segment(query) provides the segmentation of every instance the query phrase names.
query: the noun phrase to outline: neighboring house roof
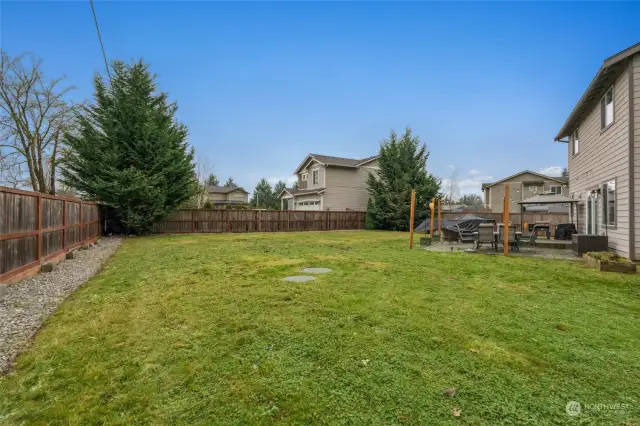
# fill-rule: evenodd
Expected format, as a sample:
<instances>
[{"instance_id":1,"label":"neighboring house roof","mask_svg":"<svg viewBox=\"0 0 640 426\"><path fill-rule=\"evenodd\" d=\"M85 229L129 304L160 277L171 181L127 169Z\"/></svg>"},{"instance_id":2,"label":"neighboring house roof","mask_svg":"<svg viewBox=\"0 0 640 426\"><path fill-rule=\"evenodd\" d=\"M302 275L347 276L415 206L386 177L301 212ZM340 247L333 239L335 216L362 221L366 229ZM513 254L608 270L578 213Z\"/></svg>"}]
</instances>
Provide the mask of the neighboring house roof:
<instances>
[{"instance_id":1,"label":"neighboring house roof","mask_svg":"<svg viewBox=\"0 0 640 426\"><path fill-rule=\"evenodd\" d=\"M520 172L492 183L486 183L482 184L482 190L487 188L504 182L512 179L518 176L526 173L531 174L537 176L546 180L551 180L556 181L560 183L567 183L569 178L563 177L553 177L545 175L536 172L525 170Z\"/></svg>"},{"instance_id":2,"label":"neighboring house roof","mask_svg":"<svg viewBox=\"0 0 640 426\"><path fill-rule=\"evenodd\" d=\"M527 205L528 204L555 204L574 203L579 202L566 196L559 194L541 194L527 199L518 203L519 204Z\"/></svg>"},{"instance_id":3,"label":"neighboring house roof","mask_svg":"<svg viewBox=\"0 0 640 426\"><path fill-rule=\"evenodd\" d=\"M209 193L214 193L227 194L236 191L240 191L248 194L248 192L241 187L231 187L215 186L205 185L205 190Z\"/></svg>"},{"instance_id":4,"label":"neighboring house roof","mask_svg":"<svg viewBox=\"0 0 640 426\"><path fill-rule=\"evenodd\" d=\"M303 189L285 188L278 194L278 198L281 198L284 192L286 192L293 196L310 195L323 193L326 189L327 188L321 188L311 189L309 190Z\"/></svg>"},{"instance_id":5,"label":"neighboring house roof","mask_svg":"<svg viewBox=\"0 0 640 426\"><path fill-rule=\"evenodd\" d=\"M592 81L578 102L555 138L555 141L568 142L566 141L561 141L562 138L570 136L591 111L607 90L626 67L627 63L624 60L639 52L640 54L640 42L612 56L605 60Z\"/></svg>"},{"instance_id":6,"label":"neighboring house roof","mask_svg":"<svg viewBox=\"0 0 640 426\"><path fill-rule=\"evenodd\" d=\"M317 154L308 154L302 162L295 171L296 175L310 160L314 160L326 166L332 166L354 168L371 161L377 158L379 156L377 155L360 159L355 159L336 157Z\"/></svg>"}]
</instances>

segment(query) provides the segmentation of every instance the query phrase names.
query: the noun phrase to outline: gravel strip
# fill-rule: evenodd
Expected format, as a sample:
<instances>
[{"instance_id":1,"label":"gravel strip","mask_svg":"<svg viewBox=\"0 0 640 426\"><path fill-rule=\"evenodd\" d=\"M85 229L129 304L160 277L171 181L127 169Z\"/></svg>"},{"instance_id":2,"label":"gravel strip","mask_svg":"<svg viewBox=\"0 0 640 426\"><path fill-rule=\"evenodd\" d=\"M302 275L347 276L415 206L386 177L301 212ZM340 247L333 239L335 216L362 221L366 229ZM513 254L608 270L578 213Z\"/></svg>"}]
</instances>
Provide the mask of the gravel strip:
<instances>
[{"instance_id":1,"label":"gravel strip","mask_svg":"<svg viewBox=\"0 0 640 426\"><path fill-rule=\"evenodd\" d=\"M55 271L48 273L41 273L10 285L2 284L5 288L0 295L0 375L8 372L13 361L20 352L26 348L43 323L59 306L68 296L100 270L102 266L121 244L121 238L102 238L98 244L86 250L77 250L75 259L61 261Z\"/></svg>"}]
</instances>

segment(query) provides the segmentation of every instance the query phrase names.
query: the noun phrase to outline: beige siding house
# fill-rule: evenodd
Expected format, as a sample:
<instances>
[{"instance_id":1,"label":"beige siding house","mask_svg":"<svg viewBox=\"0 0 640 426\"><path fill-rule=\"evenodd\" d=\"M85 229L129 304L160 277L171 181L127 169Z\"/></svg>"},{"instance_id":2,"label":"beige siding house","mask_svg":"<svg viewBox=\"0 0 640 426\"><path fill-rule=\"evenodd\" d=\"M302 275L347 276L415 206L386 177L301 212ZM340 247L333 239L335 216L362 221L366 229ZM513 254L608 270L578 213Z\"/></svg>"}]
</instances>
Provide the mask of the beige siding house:
<instances>
[{"instance_id":1,"label":"beige siding house","mask_svg":"<svg viewBox=\"0 0 640 426\"><path fill-rule=\"evenodd\" d=\"M640 42L606 60L558 133L554 140L567 143L568 147L569 188L571 197L578 201L576 210L580 233L608 235L609 247L622 256L640 261L640 219L637 214L640 205Z\"/></svg>"},{"instance_id":2,"label":"beige siding house","mask_svg":"<svg viewBox=\"0 0 640 426\"><path fill-rule=\"evenodd\" d=\"M293 210L331 210L338 211L343 210L365 211L369 197L366 181L369 174L378 171L377 156L360 159L352 159L313 154L309 154L295 171L298 178L298 185L297 189L285 188L279 195L283 208Z\"/></svg>"},{"instance_id":3,"label":"beige siding house","mask_svg":"<svg viewBox=\"0 0 640 426\"><path fill-rule=\"evenodd\" d=\"M205 185L205 191L206 189L205 201L209 201L215 205L248 205L248 192L240 187L226 187Z\"/></svg>"},{"instance_id":4,"label":"beige siding house","mask_svg":"<svg viewBox=\"0 0 640 426\"><path fill-rule=\"evenodd\" d=\"M568 183L566 178L558 177L553 177L530 171L525 170L516 174L492 183L486 183L482 185L485 207L496 213L503 213L504 209L503 204L505 186L509 184L509 189L511 202L510 211L520 211L520 206L518 203L532 197L546 193L552 193L568 196L569 192ZM569 212L571 206L557 205L540 206L546 211L553 212ZM532 209L535 206L529 206L528 209Z\"/></svg>"}]
</instances>

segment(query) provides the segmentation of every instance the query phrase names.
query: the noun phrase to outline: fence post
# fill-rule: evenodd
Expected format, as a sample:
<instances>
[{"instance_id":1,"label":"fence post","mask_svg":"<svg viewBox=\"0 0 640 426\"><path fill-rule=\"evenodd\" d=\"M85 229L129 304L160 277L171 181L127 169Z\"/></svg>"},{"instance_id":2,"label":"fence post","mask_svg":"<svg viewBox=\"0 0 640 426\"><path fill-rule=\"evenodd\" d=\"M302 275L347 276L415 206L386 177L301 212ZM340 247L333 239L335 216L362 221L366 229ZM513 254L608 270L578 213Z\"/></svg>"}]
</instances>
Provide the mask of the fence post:
<instances>
[{"instance_id":1,"label":"fence post","mask_svg":"<svg viewBox=\"0 0 640 426\"><path fill-rule=\"evenodd\" d=\"M84 242L84 234L83 215L83 206L82 201L80 201L79 208L79 215L80 235L80 242Z\"/></svg>"},{"instance_id":2,"label":"fence post","mask_svg":"<svg viewBox=\"0 0 640 426\"><path fill-rule=\"evenodd\" d=\"M195 215L195 211L193 208L191 211L191 232L194 233L196 232L196 226Z\"/></svg>"},{"instance_id":3,"label":"fence post","mask_svg":"<svg viewBox=\"0 0 640 426\"><path fill-rule=\"evenodd\" d=\"M256 213L258 228L258 232L260 232L262 231L262 227L261 214L262 213L259 209Z\"/></svg>"},{"instance_id":4,"label":"fence post","mask_svg":"<svg viewBox=\"0 0 640 426\"><path fill-rule=\"evenodd\" d=\"M287 231L290 231L290 219L291 211L289 210L287 210Z\"/></svg>"},{"instance_id":5,"label":"fence post","mask_svg":"<svg viewBox=\"0 0 640 426\"><path fill-rule=\"evenodd\" d=\"M37 196L37 216L36 227L38 232L37 237L36 245L37 251L37 258L39 263L41 262L42 252L42 240L41 242L42 236L41 230L42 224L42 216L41 201L41 197L39 193Z\"/></svg>"},{"instance_id":6,"label":"fence post","mask_svg":"<svg viewBox=\"0 0 640 426\"><path fill-rule=\"evenodd\" d=\"M62 213L62 225L63 227L62 232L62 249L64 252L66 245L66 200L63 200Z\"/></svg>"}]
</instances>

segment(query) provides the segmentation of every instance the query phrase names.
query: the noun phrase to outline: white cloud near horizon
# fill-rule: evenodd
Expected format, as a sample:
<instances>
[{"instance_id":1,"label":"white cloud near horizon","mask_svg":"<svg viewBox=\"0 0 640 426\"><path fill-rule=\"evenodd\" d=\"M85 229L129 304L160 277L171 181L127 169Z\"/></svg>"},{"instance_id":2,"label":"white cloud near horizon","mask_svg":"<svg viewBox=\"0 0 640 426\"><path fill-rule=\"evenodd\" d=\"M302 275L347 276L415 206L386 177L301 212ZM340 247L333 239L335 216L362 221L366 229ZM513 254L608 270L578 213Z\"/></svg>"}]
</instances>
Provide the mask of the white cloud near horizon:
<instances>
[{"instance_id":1,"label":"white cloud near horizon","mask_svg":"<svg viewBox=\"0 0 640 426\"><path fill-rule=\"evenodd\" d=\"M454 200L465 194L474 194L481 195L482 193L481 188L482 184L493 181L493 176L487 175L481 175L471 178L455 181ZM450 193L451 179L446 178L442 180L442 193Z\"/></svg>"},{"instance_id":2,"label":"white cloud near horizon","mask_svg":"<svg viewBox=\"0 0 640 426\"><path fill-rule=\"evenodd\" d=\"M539 173L550 176L558 177L562 175L562 172L564 168L560 166L551 166L539 170Z\"/></svg>"},{"instance_id":3,"label":"white cloud near horizon","mask_svg":"<svg viewBox=\"0 0 640 426\"><path fill-rule=\"evenodd\" d=\"M481 174L482 172L482 171L474 169L470 169L472 170L469 170L468 174L472 176L476 176Z\"/></svg>"},{"instance_id":4,"label":"white cloud near horizon","mask_svg":"<svg viewBox=\"0 0 640 426\"><path fill-rule=\"evenodd\" d=\"M281 176L279 177L271 177L267 178L267 181L272 185L274 185L279 181L281 180L287 183L287 187L291 187L297 180L297 176Z\"/></svg>"}]
</instances>

